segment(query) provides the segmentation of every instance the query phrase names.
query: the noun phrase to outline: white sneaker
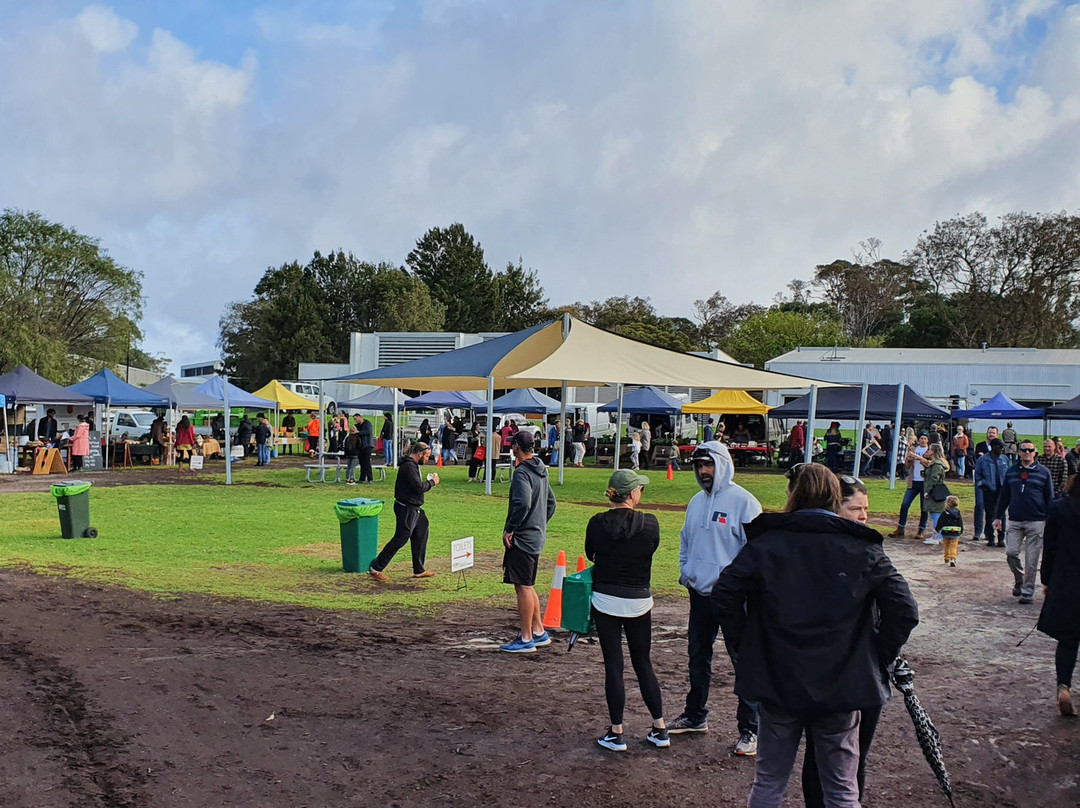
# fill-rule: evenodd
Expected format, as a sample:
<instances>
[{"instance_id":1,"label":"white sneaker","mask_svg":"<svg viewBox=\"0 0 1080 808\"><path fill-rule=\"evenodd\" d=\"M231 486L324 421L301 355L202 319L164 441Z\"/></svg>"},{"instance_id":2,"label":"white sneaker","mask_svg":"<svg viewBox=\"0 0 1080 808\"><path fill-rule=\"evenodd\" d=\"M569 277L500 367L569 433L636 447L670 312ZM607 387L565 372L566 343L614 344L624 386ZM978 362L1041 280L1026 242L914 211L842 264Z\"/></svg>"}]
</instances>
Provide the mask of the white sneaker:
<instances>
[{"instance_id":1,"label":"white sneaker","mask_svg":"<svg viewBox=\"0 0 1080 808\"><path fill-rule=\"evenodd\" d=\"M740 738L734 749L734 754L738 756L747 756L752 757L757 755L757 739L755 734L748 731L745 731L740 734Z\"/></svg>"},{"instance_id":2,"label":"white sneaker","mask_svg":"<svg viewBox=\"0 0 1080 808\"><path fill-rule=\"evenodd\" d=\"M937 539L932 536L925 539L922 543L925 545L935 545L941 543L941 539Z\"/></svg>"}]
</instances>

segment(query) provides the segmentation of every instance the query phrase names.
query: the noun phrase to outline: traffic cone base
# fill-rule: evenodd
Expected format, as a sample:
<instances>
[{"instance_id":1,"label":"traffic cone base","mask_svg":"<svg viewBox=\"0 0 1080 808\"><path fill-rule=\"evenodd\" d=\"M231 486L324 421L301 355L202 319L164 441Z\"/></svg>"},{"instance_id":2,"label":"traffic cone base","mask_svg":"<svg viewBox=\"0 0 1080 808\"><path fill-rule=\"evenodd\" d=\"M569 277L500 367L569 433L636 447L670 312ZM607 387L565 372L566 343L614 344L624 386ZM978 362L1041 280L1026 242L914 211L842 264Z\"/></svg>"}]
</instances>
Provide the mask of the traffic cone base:
<instances>
[{"instance_id":1,"label":"traffic cone base","mask_svg":"<svg viewBox=\"0 0 1080 808\"><path fill-rule=\"evenodd\" d=\"M563 582L566 572L566 558L565 551L560 550L558 554L551 589L546 606L542 622L545 629L560 627L562 618L562 598Z\"/></svg>"},{"instance_id":2,"label":"traffic cone base","mask_svg":"<svg viewBox=\"0 0 1080 808\"><path fill-rule=\"evenodd\" d=\"M674 479L673 468L670 462L667 467L666 479L670 481Z\"/></svg>"}]
</instances>

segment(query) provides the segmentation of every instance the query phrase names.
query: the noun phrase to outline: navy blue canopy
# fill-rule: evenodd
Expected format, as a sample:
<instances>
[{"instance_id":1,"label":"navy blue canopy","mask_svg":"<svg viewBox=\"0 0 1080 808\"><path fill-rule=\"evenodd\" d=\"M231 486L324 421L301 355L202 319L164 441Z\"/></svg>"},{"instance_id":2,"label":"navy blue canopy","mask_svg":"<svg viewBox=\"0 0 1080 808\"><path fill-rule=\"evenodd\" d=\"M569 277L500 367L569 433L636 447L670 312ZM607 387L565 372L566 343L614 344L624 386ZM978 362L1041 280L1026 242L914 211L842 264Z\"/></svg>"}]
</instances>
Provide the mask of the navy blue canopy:
<instances>
[{"instance_id":1,"label":"navy blue canopy","mask_svg":"<svg viewBox=\"0 0 1080 808\"><path fill-rule=\"evenodd\" d=\"M106 368L88 378L66 389L89 396L97 402L112 406L147 407L167 407L169 403L167 399L129 384L121 379L109 369Z\"/></svg>"},{"instance_id":2,"label":"navy blue canopy","mask_svg":"<svg viewBox=\"0 0 1080 808\"><path fill-rule=\"evenodd\" d=\"M859 420L862 387L835 387L818 389L815 417L819 419L848 420ZM890 419L895 417L898 389L898 385L869 385L865 417L869 419ZM947 411L932 404L910 387L905 384L902 419L920 420L949 419L950 415ZM799 398L770 410L769 417L774 419L805 418L809 416L809 393Z\"/></svg>"},{"instance_id":3,"label":"navy blue canopy","mask_svg":"<svg viewBox=\"0 0 1080 808\"><path fill-rule=\"evenodd\" d=\"M559 401L532 388L518 388L494 400L492 408L493 413L528 413L543 412L547 414L557 413L561 412L561 405Z\"/></svg>"},{"instance_id":4,"label":"navy blue canopy","mask_svg":"<svg viewBox=\"0 0 1080 808\"><path fill-rule=\"evenodd\" d=\"M1046 409L1045 414L1046 419L1051 420L1080 420L1080 395L1070 400Z\"/></svg>"},{"instance_id":5,"label":"navy blue canopy","mask_svg":"<svg viewBox=\"0 0 1080 808\"><path fill-rule=\"evenodd\" d=\"M24 365L20 365L0 378L0 393L6 397L8 406L15 406L20 403L90 405L94 404L94 399L88 396L60 386L40 376Z\"/></svg>"},{"instance_id":6,"label":"navy blue canopy","mask_svg":"<svg viewBox=\"0 0 1080 808\"><path fill-rule=\"evenodd\" d=\"M255 396L229 383L228 392L230 408L235 407L257 409L264 408L272 410L276 408L276 402ZM219 402L224 403L224 380L219 376L213 376L206 381L194 388L193 392L202 394L214 399Z\"/></svg>"},{"instance_id":7,"label":"navy blue canopy","mask_svg":"<svg viewBox=\"0 0 1080 808\"><path fill-rule=\"evenodd\" d=\"M999 392L990 399L970 409L955 410L952 414L952 418L1009 418L1022 419L1026 418L1041 419L1044 413L1041 408L1029 408L1019 404L1008 397L1004 394Z\"/></svg>"},{"instance_id":8,"label":"navy blue canopy","mask_svg":"<svg viewBox=\"0 0 1080 808\"><path fill-rule=\"evenodd\" d=\"M410 409L430 407L440 407L474 409L484 409L488 406L486 401L473 393L466 391L434 391L411 399L409 405Z\"/></svg>"},{"instance_id":9,"label":"navy blue canopy","mask_svg":"<svg viewBox=\"0 0 1080 808\"><path fill-rule=\"evenodd\" d=\"M403 408L412 400L396 388L380 387L375 390L351 400L337 402L337 409L342 410L354 410L386 411L392 410L396 407Z\"/></svg>"},{"instance_id":10,"label":"navy blue canopy","mask_svg":"<svg viewBox=\"0 0 1080 808\"><path fill-rule=\"evenodd\" d=\"M682 402L663 391L653 386L642 386L624 395L622 409L624 413L649 414L674 414L682 412ZM597 408L601 412L618 412L618 399Z\"/></svg>"}]
</instances>

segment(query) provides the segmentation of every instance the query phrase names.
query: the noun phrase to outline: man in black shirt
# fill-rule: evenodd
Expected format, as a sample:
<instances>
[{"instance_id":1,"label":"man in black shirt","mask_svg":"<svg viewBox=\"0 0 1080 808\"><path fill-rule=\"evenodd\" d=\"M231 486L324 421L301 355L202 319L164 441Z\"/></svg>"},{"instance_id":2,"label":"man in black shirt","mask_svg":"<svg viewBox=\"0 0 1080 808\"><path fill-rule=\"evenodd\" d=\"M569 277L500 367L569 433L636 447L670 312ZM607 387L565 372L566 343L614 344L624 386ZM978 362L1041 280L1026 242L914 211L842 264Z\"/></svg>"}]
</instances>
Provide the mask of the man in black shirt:
<instances>
[{"instance_id":1,"label":"man in black shirt","mask_svg":"<svg viewBox=\"0 0 1080 808\"><path fill-rule=\"evenodd\" d=\"M369 568L369 574L377 581L388 582L389 578L383 571L397 552L408 542L411 546L413 569L413 578L430 578L435 576L435 572L425 570L426 549L429 530L428 519L422 507L424 503L424 494L440 482L437 473L429 474L426 479L422 478L420 467L430 458L430 448L425 442L417 442L400 461L395 487L394 513L396 520L395 534Z\"/></svg>"}]
</instances>

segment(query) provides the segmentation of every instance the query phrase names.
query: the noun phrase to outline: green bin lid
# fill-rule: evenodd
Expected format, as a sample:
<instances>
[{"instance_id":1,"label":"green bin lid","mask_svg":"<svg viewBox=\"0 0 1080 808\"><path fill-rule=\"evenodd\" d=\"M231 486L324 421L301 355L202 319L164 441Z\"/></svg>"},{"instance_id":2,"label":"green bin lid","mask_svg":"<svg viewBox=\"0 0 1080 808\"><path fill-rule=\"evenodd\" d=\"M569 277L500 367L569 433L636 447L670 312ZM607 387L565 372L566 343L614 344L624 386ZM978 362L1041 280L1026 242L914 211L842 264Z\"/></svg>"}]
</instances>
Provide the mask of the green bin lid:
<instances>
[{"instance_id":1,"label":"green bin lid","mask_svg":"<svg viewBox=\"0 0 1080 808\"><path fill-rule=\"evenodd\" d=\"M334 507L335 513L340 522L345 523L361 517L367 517L379 515L385 503L381 500L362 498L340 499Z\"/></svg>"},{"instance_id":2,"label":"green bin lid","mask_svg":"<svg viewBox=\"0 0 1080 808\"><path fill-rule=\"evenodd\" d=\"M92 487L92 482L84 481L74 481L52 484L50 487L50 492L53 496L58 498L78 495L88 490Z\"/></svg>"}]
</instances>

